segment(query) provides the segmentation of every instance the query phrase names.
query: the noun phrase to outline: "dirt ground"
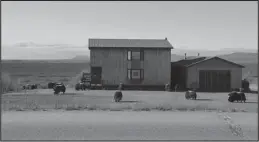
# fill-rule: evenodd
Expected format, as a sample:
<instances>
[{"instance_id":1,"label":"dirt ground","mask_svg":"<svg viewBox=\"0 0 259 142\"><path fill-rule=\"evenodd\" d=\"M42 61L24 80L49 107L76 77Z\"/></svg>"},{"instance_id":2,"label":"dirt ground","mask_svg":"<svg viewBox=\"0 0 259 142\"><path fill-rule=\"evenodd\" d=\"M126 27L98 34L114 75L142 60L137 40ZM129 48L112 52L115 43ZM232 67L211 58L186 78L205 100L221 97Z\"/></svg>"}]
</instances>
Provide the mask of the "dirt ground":
<instances>
[{"instance_id":1,"label":"dirt ground","mask_svg":"<svg viewBox=\"0 0 259 142\"><path fill-rule=\"evenodd\" d=\"M2 98L2 106L3 110L10 110L10 108L31 108L36 107L44 109L65 108L72 106L83 106L104 108L115 109L125 109L130 108L132 109L145 108L164 107L162 108L170 107L174 109L181 110L188 109L205 110L203 109L212 110L236 111L249 112L258 112L257 98L258 94L252 94L246 93L247 100L246 103L231 103L227 101L227 93L198 93L197 100L186 100L183 92L176 92L154 91L123 91L123 100L119 103L115 103L113 100L113 96L115 91L99 90L81 91L76 91L73 89L67 89L66 95L56 96L53 95L53 90L47 89L39 89L37 90L32 90L25 92L5 94Z\"/></svg>"},{"instance_id":2,"label":"dirt ground","mask_svg":"<svg viewBox=\"0 0 259 142\"><path fill-rule=\"evenodd\" d=\"M164 112L160 111L146 112L138 112L134 111L130 112L122 111L117 112L105 111L48 111L42 112L38 111L24 112L4 112L2 118L2 136L3 140L257 140L257 113L228 113L206 112Z\"/></svg>"},{"instance_id":3,"label":"dirt ground","mask_svg":"<svg viewBox=\"0 0 259 142\"><path fill-rule=\"evenodd\" d=\"M40 110L36 111L29 110L27 111L3 111L2 120L2 138L5 140L96 140L257 140L257 129L257 94L246 94L247 98L247 103L229 103L227 100L227 93L198 93L198 100L186 100L183 92L147 91L123 91L123 97L122 102L118 103L113 102L113 95L115 91L98 90L84 91L76 91L72 89L68 89L65 95L58 96L54 96L52 90L47 89L41 90L39 89L21 93L4 94L2 98L3 104L3 109L13 108L13 106L20 107L25 107L32 102L42 108L46 108L47 111ZM121 111L67 111L63 109L58 110L54 109L57 105L61 106L82 105L86 105L98 108L108 108L111 110L125 110L128 106L133 110ZM131 111L143 108L153 108L158 106L164 108L173 108L172 111L160 111L156 110L148 111ZM195 107L198 111L186 111ZM211 109L211 112L205 112L204 109Z\"/></svg>"}]
</instances>

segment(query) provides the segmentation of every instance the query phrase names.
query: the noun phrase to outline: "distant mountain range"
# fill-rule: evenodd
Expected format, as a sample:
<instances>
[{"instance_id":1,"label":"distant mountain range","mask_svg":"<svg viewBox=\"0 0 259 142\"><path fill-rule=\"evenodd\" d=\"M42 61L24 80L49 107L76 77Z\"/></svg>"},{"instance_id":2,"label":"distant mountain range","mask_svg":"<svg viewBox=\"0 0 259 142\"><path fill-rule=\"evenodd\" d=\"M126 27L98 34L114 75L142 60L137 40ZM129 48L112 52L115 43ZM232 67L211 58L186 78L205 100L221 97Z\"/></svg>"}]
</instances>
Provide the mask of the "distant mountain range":
<instances>
[{"instance_id":1,"label":"distant mountain range","mask_svg":"<svg viewBox=\"0 0 259 142\"><path fill-rule=\"evenodd\" d=\"M257 64L258 62L258 53L249 53L241 52L238 52L229 54L222 55L218 55L218 57L231 61L236 63L243 64L248 64L246 63L253 64ZM88 62L90 59L91 58L87 55L78 55L71 59L52 60L1 60L4 62L40 62L70 62ZM177 61L183 59L184 59L184 55L175 54L171 54L171 61ZM189 57L195 57L193 56L186 56Z\"/></svg>"},{"instance_id":2,"label":"distant mountain range","mask_svg":"<svg viewBox=\"0 0 259 142\"><path fill-rule=\"evenodd\" d=\"M231 61L237 63L258 63L258 53L247 53L237 52L235 53L222 55L218 55L218 57ZM90 59L90 57L86 55L87 56L79 55L81 56L77 56L71 59L71 60L76 61L89 61ZM171 61L177 61L183 59L184 59L184 55L172 54L171 55ZM196 57L194 56L186 56L189 57Z\"/></svg>"},{"instance_id":3,"label":"distant mountain range","mask_svg":"<svg viewBox=\"0 0 259 142\"><path fill-rule=\"evenodd\" d=\"M80 55L76 56L70 60L84 61L89 61L90 59L90 57L86 55L85 56L83 55Z\"/></svg>"}]
</instances>

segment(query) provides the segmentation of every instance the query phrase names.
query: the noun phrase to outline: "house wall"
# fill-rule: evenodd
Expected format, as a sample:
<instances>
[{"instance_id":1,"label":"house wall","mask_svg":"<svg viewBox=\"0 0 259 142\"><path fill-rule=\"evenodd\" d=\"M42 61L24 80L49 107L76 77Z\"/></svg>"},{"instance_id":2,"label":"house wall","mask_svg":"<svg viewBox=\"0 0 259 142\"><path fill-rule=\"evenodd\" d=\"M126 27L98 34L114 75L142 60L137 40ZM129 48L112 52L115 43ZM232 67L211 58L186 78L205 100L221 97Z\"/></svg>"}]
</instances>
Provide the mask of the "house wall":
<instances>
[{"instance_id":1,"label":"house wall","mask_svg":"<svg viewBox=\"0 0 259 142\"><path fill-rule=\"evenodd\" d=\"M152 85L165 85L166 83L170 83L171 73L171 50L169 49L149 49L145 51L144 56L144 80L143 84Z\"/></svg>"},{"instance_id":2,"label":"house wall","mask_svg":"<svg viewBox=\"0 0 259 142\"><path fill-rule=\"evenodd\" d=\"M211 59L211 60L192 66L188 68L187 69L187 85L186 83L187 88L192 88L193 86L198 87L199 87L199 71L202 70L229 70L231 73L231 88L239 88L241 87L242 75L242 68L238 67L239 66L232 65L221 60L215 59Z\"/></svg>"},{"instance_id":3,"label":"house wall","mask_svg":"<svg viewBox=\"0 0 259 142\"><path fill-rule=\"evenodd\" d=\"M132 61L127 61L127 49L119 48L121 49L113 49L115 48L105 49L98 48L94 49L90 49L90 57L91 58L90 65L93 66L98 66L102 67L102 79L104 84L112 85L116 85L120 83L129 84L129 82L127 76L127 69L131 66L130 62ZM171 50L169 49L144 49L144 60L141 64L142 67L144 67L144 79L141 84L144 85L163 85L170 82L171 62Z\"/></svg>"}]
</instances>

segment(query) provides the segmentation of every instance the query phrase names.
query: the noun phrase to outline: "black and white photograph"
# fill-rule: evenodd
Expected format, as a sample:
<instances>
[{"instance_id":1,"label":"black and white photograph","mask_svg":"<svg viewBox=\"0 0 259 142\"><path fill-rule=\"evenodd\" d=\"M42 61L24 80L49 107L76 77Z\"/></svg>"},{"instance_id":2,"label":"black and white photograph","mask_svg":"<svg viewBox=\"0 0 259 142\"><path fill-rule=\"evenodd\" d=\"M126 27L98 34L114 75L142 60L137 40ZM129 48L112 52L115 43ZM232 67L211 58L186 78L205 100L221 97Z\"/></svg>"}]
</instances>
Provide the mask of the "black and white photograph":
<instances>
[{"instance_id":1,"label":"black and white photograph","mask_svg":"<svg viewBox=\"0 0 259 142\"><path fill-rule=\"evenodd\" d=\"M1 141L125 141L176 141L180 142L195 141L258 141L258 1L1 1L1 128Z\"/></svg>"}]
</instances>

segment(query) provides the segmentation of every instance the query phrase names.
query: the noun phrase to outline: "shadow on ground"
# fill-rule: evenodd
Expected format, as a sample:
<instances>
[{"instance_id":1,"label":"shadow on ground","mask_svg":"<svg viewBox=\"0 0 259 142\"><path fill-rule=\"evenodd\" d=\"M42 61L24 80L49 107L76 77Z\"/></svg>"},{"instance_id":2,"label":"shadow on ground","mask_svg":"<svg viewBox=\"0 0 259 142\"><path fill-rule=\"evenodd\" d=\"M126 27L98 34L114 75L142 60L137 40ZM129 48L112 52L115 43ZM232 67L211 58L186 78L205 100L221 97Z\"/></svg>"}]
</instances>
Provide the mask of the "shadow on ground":
<instances>
[{"instance_id":1,"label":"shadow on ground","mask_svg":"<svg viewBox=\"0 0 259 142\"><path fill-rule=\"evenodd\" d=\"M198 101L213 101L213 99L195 99Z\"/></svg>"},{"instance_id":2,"label":"shadow on ground","mask_svg":"<svg viewBox=\"0 0 259 142\"><path fill-rule=\"evenodd\" d=\"M120 101L120 103L138 103L142 101L140 101Z\"/></svg>"},{"instance_id":3,"label":"shadow on ground","mask_svg":"<svg viewBox=\"0 0 259 142\"><path fill-rule=\"evenodd\" d=\"M259 102L244 102L246 103L257 104Z\"/></svg>"}]
</instances>

